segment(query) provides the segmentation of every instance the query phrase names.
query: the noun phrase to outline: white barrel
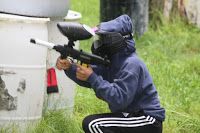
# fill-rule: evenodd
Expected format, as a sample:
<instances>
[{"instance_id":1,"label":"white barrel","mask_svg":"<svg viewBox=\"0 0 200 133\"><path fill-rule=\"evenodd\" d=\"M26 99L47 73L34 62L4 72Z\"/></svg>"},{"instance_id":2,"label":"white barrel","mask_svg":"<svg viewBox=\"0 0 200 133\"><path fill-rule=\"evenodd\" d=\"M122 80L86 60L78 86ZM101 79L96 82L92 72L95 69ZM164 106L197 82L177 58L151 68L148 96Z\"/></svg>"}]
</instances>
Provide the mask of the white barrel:
<instances>
[{"instance_id":1,"label":"white barrel","mask_svg":"<svg viewBox=\"0 0 200 133\"><path fill-rule=\"evenodd\" d=\"M56 71L57 80L58 84L58 88L59 92L57 93L52 93L47 95L47 110L58 110L63 109L68 111L69 113L72 112L74 105L75 88L76 86L74 82L65 75L64 71L61 71L55 68L57 58L61 55L60 54L52 50L49 50L48 52L47 63L49 68L52 67L54 67ZM76 22L80 20L81 18L81 14L77 12L69 10L68 13L68 14L63 20L63 18L52 20L48 23L48 32L49 42L53 42L53 43L62 45L68 43L68 39L60 33L57 27L57 23L63 21L67 21ZM75 48L78 49L79 47L79 43L77 40L75 43Z\"/></svg>"},{"instance_id":2,"label":"white barrel","mask_svg":"<svg viewBox=\"0 0 200 133\"><path fill-rule=\"evenodd\" d=\"M24 125L26 123L39 120L42 116L43 103L44 99L44 91L46 87L46 61L47 49L30 43L30 38L39 38L47 41L48 39L47 22L50 20L47 18L35 18L18 16L14 15L0 14L0 125L4 126L8 124L20 124Z\"/></svg>"},{"instance_id":3,"label":"white barrel","mask_svg":"<svg viewBox=\"0 0 200 133\"><path fill-rule=\"evenodd\" d=\"M0 12L2 12L14 14L30 16L51 17L63 17L67 15L67 13L69 6L69 0L0 0Z\"/></svg>"}]
</instances>

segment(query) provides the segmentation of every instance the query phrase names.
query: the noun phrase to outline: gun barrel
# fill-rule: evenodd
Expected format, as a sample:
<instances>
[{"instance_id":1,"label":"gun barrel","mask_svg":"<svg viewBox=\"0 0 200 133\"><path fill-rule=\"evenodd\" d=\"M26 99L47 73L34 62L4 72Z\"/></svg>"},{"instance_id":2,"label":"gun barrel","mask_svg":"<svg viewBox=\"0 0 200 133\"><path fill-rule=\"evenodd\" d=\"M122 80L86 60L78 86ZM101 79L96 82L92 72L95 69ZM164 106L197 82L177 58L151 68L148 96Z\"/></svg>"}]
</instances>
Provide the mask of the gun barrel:
<instances>
[{"instance_id":1,"label":"gun barrel","mask_svg":"<svg viewBox=\"0 0 200 133\"><path fill-rule=\"evenodd\" d=\"M30 42L36 44L47 47L47 48L52 49L54 48L55 44L45 41L38 39L32 39L34 38L30 39Z\"/></svg>"},{"instance_id":2,"label":"gun barrel","mask_svg":"<svg viewBox=\"0 0 200 133\"><path fill-rule=\"evenodd\" d=\"M33 39L30 39L30 42L36 44L47 47L47 48L56 50L58 52L61 54L61 58L64 59L68 57L69 56L82 62L88 64L96 65L100 64L107 65L107 67L110 63L111 62L107 59L105 59L99 56L84 52L85 51L75 49L72 47L67 45L61 46L63 45L58 45L44 41L43 40L35 39L31 38Z\"/></svg>"}]
</instances>

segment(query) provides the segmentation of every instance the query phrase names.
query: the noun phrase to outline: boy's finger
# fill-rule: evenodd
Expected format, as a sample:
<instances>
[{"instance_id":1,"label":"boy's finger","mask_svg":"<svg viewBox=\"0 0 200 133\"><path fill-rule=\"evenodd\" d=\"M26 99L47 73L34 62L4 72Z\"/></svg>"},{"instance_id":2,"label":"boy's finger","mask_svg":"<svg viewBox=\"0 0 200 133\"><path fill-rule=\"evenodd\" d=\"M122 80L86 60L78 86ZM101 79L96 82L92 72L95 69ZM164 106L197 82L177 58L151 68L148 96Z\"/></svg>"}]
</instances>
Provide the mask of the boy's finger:
<instances>
[{"instance_id":1,"label":"boy's finger","mask_svg":"<svg viewBox=\"0 0 200 133\"><path fill-rule=\"evenodd\" d=\"M60 60L60 63L63 64L67 64L67 60Z\"/></svg>"},{"instance_id":2,"label":"boy's finger","mask_svg":"<svg viewBox=\"0 0 200 133\"><path fill-rule=\"evenodd\" d=\"M77 73L79 73L83 75L85 73L81 68L77 68Z\"/></svg>"},{"instance_id":3,"label":"boy's finger","mask_svg":"<svg viewBox=\"0 0 200 133\"><path fill-rule=\"evenodd\" d=\"M78 73L77 72L76 77L83 78L84 76L82 74Z\"/></svg>"},{"instance_id":4,"label":"boy's finger","mask_svg":"<svg viewBox=\"0 0 200 133\"><path fill-rule=\"evenodd\" d=\"M84 75L80 73L76 73L76 78L80 80L84 80L85 78L85 76Z\"/></svg>"},{"instance_id":5,"label":"boy's finger","mask_svg":"<svg viewBox=\"0 0 200 133\"><path fill-rule=\"evenodd\" d=\"M82 66L80 64L76 64L77 66L77 68L82 69Z\"/></svg>"}]
</instances>

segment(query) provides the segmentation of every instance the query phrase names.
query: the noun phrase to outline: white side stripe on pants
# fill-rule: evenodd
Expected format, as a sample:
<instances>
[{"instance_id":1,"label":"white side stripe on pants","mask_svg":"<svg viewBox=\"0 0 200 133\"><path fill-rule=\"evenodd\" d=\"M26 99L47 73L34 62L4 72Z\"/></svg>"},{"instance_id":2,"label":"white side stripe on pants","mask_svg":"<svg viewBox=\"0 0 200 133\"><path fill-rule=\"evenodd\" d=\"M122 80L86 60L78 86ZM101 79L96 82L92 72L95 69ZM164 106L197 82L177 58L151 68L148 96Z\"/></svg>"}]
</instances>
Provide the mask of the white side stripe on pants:
<instances>
[{"instance_id":1,"label":"white side stripe on pants","mask_svg":"<svg viewBox=\"0 0 200 133\"><path fill-rule=\"evenodd\" d=\"M123 118L112 117L106 118L102 118L96 119L90 122L88 126L89 126L89 129L91 133L103 133L99 127L109 127L113 126L118 127L134 127L143 126L147 125L152 124L155 122L155 118L149 116L145 117L147 116L141 116L139 117Z\"/></svg>"}]
</instances>

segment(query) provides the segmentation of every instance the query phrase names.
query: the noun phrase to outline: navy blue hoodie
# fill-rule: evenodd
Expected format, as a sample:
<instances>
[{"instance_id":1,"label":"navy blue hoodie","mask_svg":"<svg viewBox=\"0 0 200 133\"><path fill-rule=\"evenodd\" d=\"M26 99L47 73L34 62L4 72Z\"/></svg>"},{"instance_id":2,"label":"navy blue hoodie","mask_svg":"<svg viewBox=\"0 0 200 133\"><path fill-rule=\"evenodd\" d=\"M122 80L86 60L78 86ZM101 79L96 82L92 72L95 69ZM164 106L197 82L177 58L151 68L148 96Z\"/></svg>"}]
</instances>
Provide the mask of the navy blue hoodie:
<instances>
[{"instance_id":1,"label":"navy blue hoodie","mask_svg":"<svg viewBox=\"0 0 200 133\"><path fill-rule=\"evenodd\" d=\"M146 66L143 61L139 59L134 51L135 44L133 39L129 39L125 41L128 43L127 47L115 54L111 58L111 66L107 67L103 66L92 66L94 72L90 76L87 81L81 81L76 78L76 66L74 63L70 68L70 69L65 71L66 75L80 85L86 87L90 87L94 90L97 97L107 102L112 113L113 112L135 112L143 110L145 114L149 115L156 118L157 120L164 121L165 117L165 110L161 107L155 85L154 84ZM130 17L126 15L123 15L111 21L100 23L99 28L100 31L118 32L124 35L132 33L132 23Z\"/></svg>"}]
</instances>

